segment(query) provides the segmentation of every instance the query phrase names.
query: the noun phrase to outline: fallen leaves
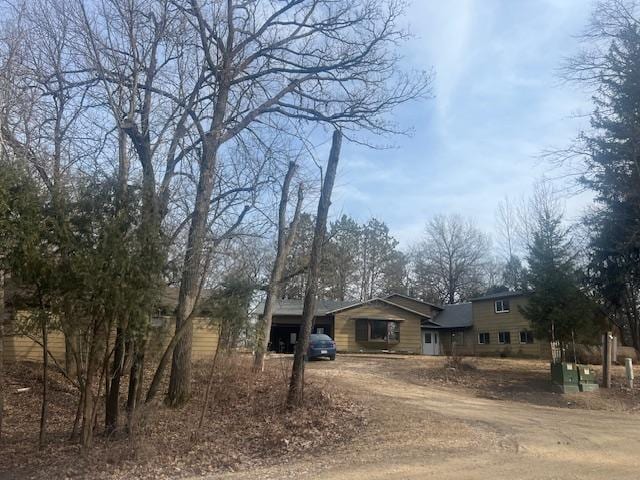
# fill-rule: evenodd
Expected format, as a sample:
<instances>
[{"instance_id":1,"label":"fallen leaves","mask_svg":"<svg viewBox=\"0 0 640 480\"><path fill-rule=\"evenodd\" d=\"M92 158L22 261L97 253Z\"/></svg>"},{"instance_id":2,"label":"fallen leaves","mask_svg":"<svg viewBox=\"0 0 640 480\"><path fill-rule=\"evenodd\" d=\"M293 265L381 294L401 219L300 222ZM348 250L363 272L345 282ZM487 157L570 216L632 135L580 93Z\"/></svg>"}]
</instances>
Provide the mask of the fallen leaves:
<instances>
[{"instance_id":1,"label":"fallen leaves","mask_svg":"<svg viewBox=\"0 0 640 480\"><path fill-rule=\"evenodd\" d=\"M209 376L208 363L194 365L193 398L178 410L159 405L144 413L145 420L133 438L121 432L108 439L101 435L100 420L104 418L104 412L98 412L98 427L93 448L83 456L78 445L68 441L76 406L76 390L51 371L49 438L47 447L39 452L37 448L37 438L41 390L40 365L23 363L8 366L9 381L32 389L25 393L8 395L5 407L5 420L0 459L0 479L5 476L36 479L65 478L119 479L130 478L175 478L229 471L284 461L289 456L315 449L327 448L346 441L363 429L365 424L362 406L340 392L328 382L308 382L305 386L305 407L289 411L284 407L288 378L282 373L288 366L269 361L263 374L253 374L249 357L238 355L224 362L215 372L212 396L202 430L194 434L203 403L202 398Z\"/></svg>"}]
</instances>

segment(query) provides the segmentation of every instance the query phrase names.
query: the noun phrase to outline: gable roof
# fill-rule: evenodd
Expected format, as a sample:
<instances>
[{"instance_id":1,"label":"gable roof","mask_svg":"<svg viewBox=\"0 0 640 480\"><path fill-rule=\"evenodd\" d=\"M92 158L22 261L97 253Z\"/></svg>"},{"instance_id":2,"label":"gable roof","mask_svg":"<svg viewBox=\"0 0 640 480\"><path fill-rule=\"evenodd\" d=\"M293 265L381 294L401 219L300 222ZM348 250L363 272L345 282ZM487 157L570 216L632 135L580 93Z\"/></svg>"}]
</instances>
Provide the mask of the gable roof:
<instances>
[{"instance_id":1,"label":"gable roof","mask_svg":"<svg viewBox=\"0 0 640 480\"><path fill-rule=\"evenodd\" d=\"M335 313L346 310L352 308L371 303L378 301L389 305L402 310L412 313L421 317L425 319L430 319L432 316L411 309L388 300L385 298L379 298L374 298L350 305L338 308L326 313Z\"/></svg>"},{"instance_id":2,"label":"gable roof","mask_svg":"<svg viewBox=\"0 0 640 480\"><path fill-rule=\"evenodd\" d=\"M398 293L393 293L389 295L384 298L389 299L395 296L399 297L418 303L440 310L443 310L443 306L424 301L416 298L410 297L410 296Z\"/></svg>"},{"instance_id":3,"label":"gable roof","mask_svg":"<svg viewBox=\"0 0 640 480\"><path fill-rule=\"evenodd\" d=\"M518 291L503 291L505 292L500 292L486 295L477 297L470 299L471 302L497 299L514 297L525 296L529 295L532 292Z\"/></svg>"},{"instance_id":4,"label":"gable roof","mask_svg":"<svg viewBox=\"0 0 640 480\"><path fill-rule=\"evenodd\" d=\"M304 301L301 299L277 299L274 305L273 315L284 316L298 316L302 315ZM324 316L336 309L360 303L358 300L339 301L319 299L316 304L315 316ZM264 300L257 305L255 312L260 315L264 313L265 304Z\"/></svg>"},{"instance_id":5,"label":"gable roof","mask_svg":"<svg viewBox=\"0 0 640 480\"><path fill-rule=\"evenodd\" d=\"M467 303L449 304L443 305L443 310L431 321L441 328L467 328L473 326L472 303L466 302Z\"/></svg>"}]
</instances>

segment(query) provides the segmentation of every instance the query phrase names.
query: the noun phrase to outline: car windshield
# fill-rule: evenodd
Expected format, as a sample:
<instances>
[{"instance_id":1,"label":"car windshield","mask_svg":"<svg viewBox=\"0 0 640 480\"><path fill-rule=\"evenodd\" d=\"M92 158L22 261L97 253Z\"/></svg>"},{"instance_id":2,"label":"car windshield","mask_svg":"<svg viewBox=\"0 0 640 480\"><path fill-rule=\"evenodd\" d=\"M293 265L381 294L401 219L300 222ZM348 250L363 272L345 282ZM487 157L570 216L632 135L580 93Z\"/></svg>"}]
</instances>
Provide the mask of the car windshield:
<instances>
[{"instance_id":1,"label":"car windshield","mask_svg":"<svg viewBox=\"0 0 640 480\"><path fill-rule=\"evenodd\" d=\"M332 339L328 335L322 334L311 334L310 339L312 341L331 341Z\"/></svg>"}]
</instances>

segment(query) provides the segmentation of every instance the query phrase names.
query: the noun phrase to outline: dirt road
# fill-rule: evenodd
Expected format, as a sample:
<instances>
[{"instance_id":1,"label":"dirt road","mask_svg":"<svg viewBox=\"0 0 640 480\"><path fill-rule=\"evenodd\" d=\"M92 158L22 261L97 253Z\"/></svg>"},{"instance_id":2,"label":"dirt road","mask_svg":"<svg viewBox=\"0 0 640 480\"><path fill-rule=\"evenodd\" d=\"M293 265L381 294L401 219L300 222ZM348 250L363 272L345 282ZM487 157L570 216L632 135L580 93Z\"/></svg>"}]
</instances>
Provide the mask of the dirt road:
<instances>
[{"instance_id":1,"label":"dirt road","mask_svg":"<svg viewBox=\"0 0 640 480\"><path fill-rule=\"evenodd\" d=\"M365 434L346 445L328 449L324 452L299 458L291 458L288 463L256 470L229 474L216 478L255 479L301 478L331 480L354 479L563 479L640 479L640 415L538 406L525 403L484 399L459 390L417 385L409 381L402 372L431 360L421 357L381 357L341 356L334 362L314 362L309 365L310 381L334 383L349 391L368 406L369 425Z\"/></svg>"}]
</instances>

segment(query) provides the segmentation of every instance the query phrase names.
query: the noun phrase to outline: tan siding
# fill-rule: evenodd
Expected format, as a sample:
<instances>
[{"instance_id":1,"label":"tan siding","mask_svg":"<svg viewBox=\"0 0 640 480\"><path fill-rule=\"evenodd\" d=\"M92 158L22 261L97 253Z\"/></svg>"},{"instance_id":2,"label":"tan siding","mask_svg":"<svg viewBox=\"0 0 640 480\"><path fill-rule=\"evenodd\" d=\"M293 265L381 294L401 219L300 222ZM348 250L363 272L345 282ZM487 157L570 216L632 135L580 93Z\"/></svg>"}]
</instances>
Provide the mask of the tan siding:
<instances>
[{"instance_id":1,"label":"tan siding","mask_svg":"<svg viewBox=\"0 0 640 480\"><path fill-rule=\"evenodd\" d=\"M335 331L334 335L338 351L349 352L355 352L363 350L383 350L388 349L413 353L420 353L421 349L420 323L421 317L400 308L389 305L382 302L375 302L338 312L335 316ZM355 333L356 317L374 316L388 315L403 319L400 323L400 343L387 345L383 342L356 342Z\"/></svg>"},{"instance_id":2,"label":"tan siding","mask_svg":"<svg viewBox=\"0 0 640 480\"><path fill-rule=\"evenodd\" d=\"M433 318L439 311L431 306L420 301L400 296L401 295L392 295L384 299L386 299L391 302L422 314L425 314Z\"/></svg>"},{"instance_id":3,"label":"tan siding","mask_svg":"<svg viewBox=\"0 0 640 480\"><path fill-rule=\"evenodd\" d=\"M194 323L194 328L192 358L196 360L210 357L214 354L218 339L218 326L209 319L205 318L195 318ZM26 336L20 335L4 337L4 360L8 362L19 361L42 361L42 348L38 343ZM149 336L148 353L151 358L159 356L167 346L175 329L175 322L173 317L166 317L166 323L164 328L152 328ZM64 334L59 331L50 331L48 337L50 352L59 363L63 364L65 357L65 345ZM16 318L29 314L28 312L18 312ZM110 340L112 344L115 338L115 333Z\"/></svg>"},{"instance_id":4,"label":"tan siding","mask_svg":"<svg viewBox=\"0 0 640 480\"><path fill-rule=\"evenodd\" d=\"M218 325L207 318L201 317L194 318L194 329L192 343L192 360L199 360L213 357L218 343ZM166 319L164 328L152 328L149 336L148 351L152 358L156 358L163 353L171 339L175 329L175 319L172 317L162 317Z\"/></svg>"},{"instance_id":5,"label":"tan siding","mask_svg":"<svg viewBox=\"0 0 640 480\"><path fill-rule=\"evenodd\" d=\"M518 307L525 305L527 301L526 297L509 297L510 311L505 313L496 313L494 304L495 300L474 301L472 306L474 326L472 332L474 344L474 352L478 355L496 355L503 354L519 356L545 357L549 347L544 343L535 339L533 344L520 344L520 330L531 330L528 320L523 317ZM499 334L502 330L510 332L511 344L499 344ZM488 332L490 336L490 345L478 344L478 336L479 332Z\"/></svg>"},{"instance_id":6,"label":"tan siding","mask_svg":"<svg viewBox=\"0 0 640 480\"><path fill-rule=\"evenodd\" d=\"M459 332L456 332L458 341L456 344L456 349L455 351L456 355L473 355L474 351L474 343L476 340L475 335L472 329L467 329L462 332L462 345L459 341ZM440 330L441 352L442 355L452 355L452 332L449 330Z\"/></svg>"}]
</instances>

